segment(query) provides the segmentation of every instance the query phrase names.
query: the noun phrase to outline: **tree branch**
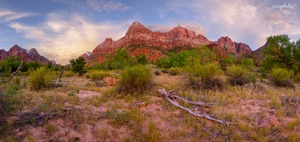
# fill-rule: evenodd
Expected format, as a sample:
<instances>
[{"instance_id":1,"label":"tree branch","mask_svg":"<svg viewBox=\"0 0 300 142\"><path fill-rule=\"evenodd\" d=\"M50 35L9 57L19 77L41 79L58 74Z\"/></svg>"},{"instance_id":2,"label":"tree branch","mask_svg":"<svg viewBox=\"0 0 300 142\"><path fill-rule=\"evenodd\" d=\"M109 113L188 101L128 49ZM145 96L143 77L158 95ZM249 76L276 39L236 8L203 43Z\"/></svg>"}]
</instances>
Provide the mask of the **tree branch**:
<instances>
[{"instance_id":1,"label":"tree branch","mask_svg":"<svg viewBox=\"0 0 300 142\"><path fill-rule=\"evenodd\" d=\"M179 108L186 111L192 115L198 117L207 119L211 121L220 123L221 124L229 125L231 123L226 121L225 121L214 118L209 115L205 114L198 114L194 112L188 108L184 107L180 105L176 102L171 99L172 95L169 94L166 90L162 88L163 89L159 89L158 91L160 95L164 96L167 101ZM186 100L186 99L179 97L180 98L184 100ZM198 103L192 102L194 103L198 105ZM192 101L187 101L190 102Z\"/></svg>"}]
</instances>

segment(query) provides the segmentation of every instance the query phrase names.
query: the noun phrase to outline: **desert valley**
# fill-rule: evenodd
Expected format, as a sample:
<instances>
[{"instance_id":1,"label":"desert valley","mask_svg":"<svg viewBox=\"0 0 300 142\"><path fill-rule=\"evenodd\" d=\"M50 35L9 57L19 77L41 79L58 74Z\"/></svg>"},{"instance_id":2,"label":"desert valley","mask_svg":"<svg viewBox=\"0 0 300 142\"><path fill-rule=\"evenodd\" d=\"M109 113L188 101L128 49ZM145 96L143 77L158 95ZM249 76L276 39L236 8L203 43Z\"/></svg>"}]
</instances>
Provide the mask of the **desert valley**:
<instances>
[{"instance_id":1,"label":"desert valley","mask_svg":"<svg viewBox=\"0 0 300 142\"><path fill-rule=\"evenodd\" d=\"M154 1L88 0L25 0L21 1L0 1L0 142L122 142L195 142L218 141L300 142L300 51L299 2L292 0L287 1L227 0L222 1L212 0L193 0L186 2L179 0Z\"/></svg>"}]
</instances>

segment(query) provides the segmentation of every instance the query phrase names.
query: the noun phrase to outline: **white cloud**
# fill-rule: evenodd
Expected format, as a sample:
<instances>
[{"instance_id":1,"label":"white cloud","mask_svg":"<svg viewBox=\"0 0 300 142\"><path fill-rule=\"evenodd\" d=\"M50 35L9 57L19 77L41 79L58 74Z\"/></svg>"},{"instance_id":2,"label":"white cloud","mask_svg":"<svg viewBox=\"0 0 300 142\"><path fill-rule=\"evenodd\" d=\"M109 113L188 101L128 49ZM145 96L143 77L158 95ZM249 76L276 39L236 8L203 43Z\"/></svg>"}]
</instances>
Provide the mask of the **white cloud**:
<instances>
[{"instance_id":1,"label":"white cloud","mask_svg":"<svg viewBox=\"0 0 300 142\"><path fill-rule=\"evenodd\" d=\"M87 5L94 9L95 10L100 11L98 12L105 11L127 11L129 8L126 4L119 2L108 0L110 1L106 0L86 0Z\"/></svg>"},{"instance_id":2,"label":"white cloud","mask_svg":"<svg viewBox=\"0 0 300 142\"><path fill-rule=\"evenodd\" d=\"M297 3L293 3L295 8L288 8L280 10L272 8L275 3L274 1L264 0L266 1L242 0L225 0L221 1L217 0L204 1L196 0L192 0L187 3L181 0L172 0L169 5L170 9L175 12L182 14L184 9L192 11L192 13L187 12L190 15L183 15L189 17L194 20L195 23L201 23L204 27L207 33L213 33L213 35L217 35L222 36L226 35L230 36L233 40L237 41L248 42L247 44L251 44L251 48L254 49L258 48L266 42L266 38L271 35L283 34L287 34L293 36L297 35L300 39L299 26L300 21L299 17L300 11L297 6ZM202 19L203 14L206 18L206 21Z\"/></svg>"},{"instance_id":3,"label":"white cloud","mask_svg":"<svg viewBox=\"0 0 300 142\"><path fill-rule=\"evenodd\" d=\"M9 10L1 9L0 10L0 23L7 22L23 18L35 15L35 14L27 12L18 12Z\"/></svg>"},{"instance_id":4,"label":"white cloud","mask_svg":"<svg viewBox=\"0 0 300 142\"><path fill-rule=\"evenodd\" d=\"M18 23L12 23L8 25L14 29L18 32L23 34L26 38L34 40L36 42L29 48L36 48L41 54L62 64L67 64L69 61L71 59L79 56L87 51L91 51L107 37L111 37L116 40L122 37L125 33L126 28L124 24L104 23L94 23L90 22L83 17L77 14L71 15L62 15L59 13L50 13L47 17L46 21L42 24L38 26L29 26Z\"/></svg>"},{"instance_id":5,"label":"white cloud","mask_svg":"<svg viewBox=\"0 0 300 142\"><path fill-rule=\"evenodd\" d=\"M180 23L179 23L175 25L159 25L157 24L146 26L153 31L166 32L167 32L178 26L180 26L188 29L195 32L197 34L206 35L203 26L202 26L198 24L181 23Z\"/></svg>"}]
</instances>

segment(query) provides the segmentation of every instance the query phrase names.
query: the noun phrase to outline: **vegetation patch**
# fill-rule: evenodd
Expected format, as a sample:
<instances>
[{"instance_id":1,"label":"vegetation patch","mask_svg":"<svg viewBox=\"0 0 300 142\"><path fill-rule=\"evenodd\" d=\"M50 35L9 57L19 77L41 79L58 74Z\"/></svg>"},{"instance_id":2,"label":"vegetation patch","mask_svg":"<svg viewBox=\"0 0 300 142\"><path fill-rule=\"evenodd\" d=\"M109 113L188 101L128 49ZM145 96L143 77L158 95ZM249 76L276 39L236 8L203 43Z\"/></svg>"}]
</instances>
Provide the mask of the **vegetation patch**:
<instances>
[{"instance_id":1,"label":"vegetation patch","mask_svg":"<svg viewBox=\"0 0 300 142\"><path fill-rule=\"evenodd\" d=\"M35 71L31 72L30 76L29 77L30 88L34 90L39 90L45 88L49 88L52 80L53 80L55 76L51 70L45 67L42 67L40 68Z\"/></svg>"},{"instance_id":2,"label":"vegetation patch","mask_svg":"<svg viewBox=\"0 0 300 142\"><path fill-rule=\"evenodd\" d=\"M135 65L137 66L128 67L123 70L121 74L121 78L118 85L117 90L117 92L122 93L142 93L146 92L151 88L152 78L152 71L150 67L149 66L139 65Z\"/></svg>"},{"instance_id":3,"label":"vegetation patch","mask_svg":"<svg viewBox=\"0 0 300 142\"><path fill-rule=\"evenodd\" d=\"M188 85L195 89L213 90L218 89L223 89L224 85L223 81L218 77L223 73L220 66L218 64L212 63L210 64L204 65L198 64L194 64L187 67L186 70L188 73L189 78L189 82Z\"/></svg>"},{"instance_id":4,"label":"vegetation patch","mask_svg":"<svg viewBox=\"0 0 300 142\"><path fill-rule=\"evenodd\" d=\"M274 67L270 72L270 79L276 86L283 87L294 87L294 85L292 81L291 82L291 77L293 73L293 72L287 69Z\"/></svg>"},{"instance_id":5,"label":"vegetation patch","mask_svg":"<svg viewBox=\"0 0 300 142\"><path fill-rule=\"evenodd\" d=\"M249 83L250 81L255 79L254 75L244 67L237 65L233 65L229 67L228 66L226 73L228 77L228 80L231 85L243 85Z\"/></svg>"}]
</instances>

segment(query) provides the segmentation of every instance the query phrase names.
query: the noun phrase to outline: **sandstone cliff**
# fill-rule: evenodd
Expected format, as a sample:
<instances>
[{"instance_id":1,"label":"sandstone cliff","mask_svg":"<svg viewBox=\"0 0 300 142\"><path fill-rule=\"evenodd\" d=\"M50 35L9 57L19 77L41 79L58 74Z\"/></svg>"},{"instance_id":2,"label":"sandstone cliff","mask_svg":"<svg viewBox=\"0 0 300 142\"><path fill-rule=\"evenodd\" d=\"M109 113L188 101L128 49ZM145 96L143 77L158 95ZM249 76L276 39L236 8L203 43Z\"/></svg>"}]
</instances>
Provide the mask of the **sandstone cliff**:
<instances>
[{"instance_id":1,"label":"sandstone cliff","mask_svg":"<svg viewBox=\"0 0 300 142\"><path fill-rule=\"evenodd\" d=\"M10 50L6 52L4 49L0 50L0 60L1 60L9 56L18 57L18 56L23 58L25 62L31 62L35 61L41 63L46 63L50 62L54 64L56 63L52 61L51 61L43 56L42 56L38 53L36 49L33 48L29 50L23 48L17 45L14 45Z\"/></svg>"},{"instance_id":2,"label":"sandstone cliff","mask_svg":"<svg viewBox=\"0 0 300 142\"><path fill-rule=\"evenodd\" d=\"M251 50L249 46L243 43L238 43L234 42L228 37L222 37L216 41L210 41L204 36L200 34L197 36L195 32L182 27L176 27L168 32L154 32L147 28L143 25L135 21L128 29L124 37L116 41L115 41L110 38L105 39L105 41L98 45L92 52L88 57L84 56L89 62L95 62L102 63L105 59L106 55L113 53L118 49L123 48L128 49L133 56L140 54L145 54L151 62L158 58L164 55L164 51L176 49L194 48L198 48L206 45L218 54L225 58L228 53L236 54L249 55L251 54Z\"/></svg>"}]
</instances>

